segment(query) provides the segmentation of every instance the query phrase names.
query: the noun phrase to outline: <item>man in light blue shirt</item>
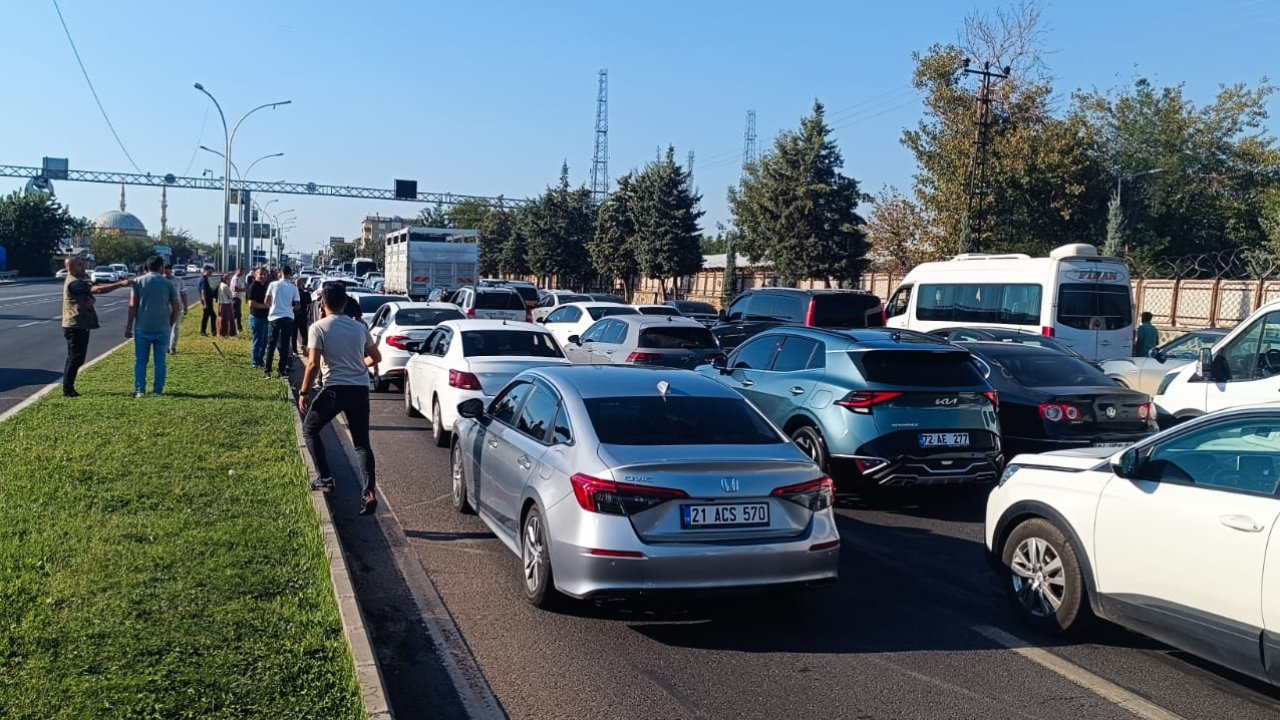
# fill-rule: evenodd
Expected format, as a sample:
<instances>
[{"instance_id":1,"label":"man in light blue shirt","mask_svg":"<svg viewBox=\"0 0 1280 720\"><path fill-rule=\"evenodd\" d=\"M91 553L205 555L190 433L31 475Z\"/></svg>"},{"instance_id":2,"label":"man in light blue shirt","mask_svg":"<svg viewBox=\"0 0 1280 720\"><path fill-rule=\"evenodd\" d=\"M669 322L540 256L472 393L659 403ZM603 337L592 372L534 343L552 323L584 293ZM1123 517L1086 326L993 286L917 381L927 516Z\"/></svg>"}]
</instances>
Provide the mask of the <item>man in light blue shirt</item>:
<instances>
[{"instance_id":1,"label":"man in light blue shirt","mask_svg":"<svg viewBox=\"0 0 1280 720\"><path fill-rule=\"evenodd\" d=\"M135 339L135 398L141 398L145 395L148 360L154 355L155 370L153 394L160 397L163 393L167 369L167 353L173 325L179 321L182 311L182 305L176 288L162 273L165 260L159 256L151 256L146 263L147 273L135 280L130 298L125 337Z\"/></svg>"}]
</instances>

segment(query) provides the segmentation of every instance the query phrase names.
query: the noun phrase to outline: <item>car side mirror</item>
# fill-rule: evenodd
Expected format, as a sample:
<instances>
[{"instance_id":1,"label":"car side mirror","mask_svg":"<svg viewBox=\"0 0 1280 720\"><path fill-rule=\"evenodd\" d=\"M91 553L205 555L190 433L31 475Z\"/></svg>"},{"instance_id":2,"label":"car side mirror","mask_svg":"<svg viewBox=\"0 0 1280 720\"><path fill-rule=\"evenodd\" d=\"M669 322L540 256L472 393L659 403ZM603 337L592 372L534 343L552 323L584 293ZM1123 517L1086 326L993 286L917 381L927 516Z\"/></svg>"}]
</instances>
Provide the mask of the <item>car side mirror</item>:
<instances>
[{"instance_id":1,"label":"car side mirror","mask_svg":"<svg viewBox=\"0 0 1280 720\"><path fill-rule=\"evenodd\" d=\"M567 338L567 343L574 345L580 345L580 335L572 335Z\"/></svg>"},{"instance_id":2,"label":"car side mirror","mask_svg":"<svg viewBox=\"0 0 1280 720\"><path fill-rule=\"evenodd\" d=\"M717 355L712 358L711 363L712 367L719 371L722 374L727 374L728 372L727 358L722 355Z\"/></svg>"},{"instance_id":3,"label":"car side mirror","mask_svg":"<svg viewBox=\"0 0 1280 720\"><path fill-rule=\"evenodd\" d=\"M1112 459L1111 464L1112 472L1117 476L1123 478L1133 478L1137 473L1139 466L1138 452L1133 449L1129 449L1122 452L1119 456Z\"/></svg>"},{"instance_id":4,"label":"car side mirror","mask_svg":"<svg viewBox=\"0 0 1280 720\"><path fill-rule=\"evenodd\" d=\"M1199 377L1206 379L1210 379L1213 367L1213 358L1211 348L1200 348L1199 355L1197 361L1196 372Z\"/></svg>"},{"instance_id":5,"label":"car side mirror","mask_svg":"<svg viewBox=\"0 0 1280 720\"><path fill-rule=\"evenodd\" d=\"M478 398L471 398L458 404L457 409L460 416L466 418L475 419L481 417L484 413L485 408L483 399Z\"/></svg>"},{"instance_id":6,"label":"car side mirror","mask_svg":"<svg viewBox=\"0 0 1280 720\"><path fill-rule=\"evenodd\" d=\"M1167 356L1158 348L1153 348L1148 354L1149 357L1156 360L1162 364L1167 360Z\"/></svg>"},{"instance_id":7,"label":"car side mirror","mask_svg":"<svg viewBox=\"0 0 1280 720\"><path fill-rule=\"evenodd\" d=\"M535 322L539 323L540 324L545 324L546 322L546 316L541 316L543 317L536 318Z\"/></svg>"}]
</instances>

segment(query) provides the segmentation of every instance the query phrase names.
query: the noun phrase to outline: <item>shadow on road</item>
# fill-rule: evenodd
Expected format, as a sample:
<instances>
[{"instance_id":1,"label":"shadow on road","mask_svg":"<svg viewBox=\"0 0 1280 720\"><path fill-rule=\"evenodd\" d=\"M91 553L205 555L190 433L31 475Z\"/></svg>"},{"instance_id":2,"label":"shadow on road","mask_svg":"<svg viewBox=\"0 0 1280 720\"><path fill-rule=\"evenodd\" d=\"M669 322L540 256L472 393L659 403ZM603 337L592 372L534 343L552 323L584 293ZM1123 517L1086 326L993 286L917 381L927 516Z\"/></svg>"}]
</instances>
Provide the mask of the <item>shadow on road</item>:
<instances>
[{"instance_id":1,"label":"shadow on road","mask_svg":"<svg viewBox=\"0 0 1280 720\"><path fill-rule=\"evenodd\" d=\"M43 386L55 381L62 377L62 373L53 371L27 368L0 368L0 393L19 388L36 385Z\"/></svg>"}]
</instances>

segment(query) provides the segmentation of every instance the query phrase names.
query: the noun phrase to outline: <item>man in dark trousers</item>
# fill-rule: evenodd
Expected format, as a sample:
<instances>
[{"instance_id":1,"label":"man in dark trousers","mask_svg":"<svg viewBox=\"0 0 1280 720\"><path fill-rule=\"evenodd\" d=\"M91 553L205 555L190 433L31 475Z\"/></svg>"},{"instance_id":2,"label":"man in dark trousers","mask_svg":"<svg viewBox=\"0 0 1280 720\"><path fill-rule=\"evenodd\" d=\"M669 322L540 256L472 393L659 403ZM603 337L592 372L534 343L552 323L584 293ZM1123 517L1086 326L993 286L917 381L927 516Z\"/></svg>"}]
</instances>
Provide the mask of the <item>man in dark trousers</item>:
<instances>
[{"instance_id":1,"label":"man in dark trousers","mask_svg":"<svg viewBox=\"0 0 1280 720\"><path fill-rule=\"evenodd\" d=\"M86 271L83 260L78 255L66 259L64 263L68 273L64 286L62 308L62 325L69 352L64 366L63 391L64 397L79 397L74 385L77 375L86 358L90 331L99 328L93 295L101 294L131 286L133 282L128 279L109 284L93 285Z\"/></svg>"},{"instance_id":2,"label":"man in dark trousers","mask_svg":"<svg viewBox=\"0 0 1280 720\"><path fill-rule=\"evenodd\" d=\"M207 335L211 329L216 336L218 320L215 302L215 293L213 285L210 280L213 268L207 264L202 267L202 276L198 286L198 291L203 309L201 321L201 335Z\"/></svg>"},{"instance_id":3,"label":"man in dark trousers","mask_svg":"<svg viewBox=\"0 0 1280 720\"><path fill-rule=\"evenodd\" d=\"M252 336L251 349L252 364L256 368L261 369L265 368L265 361L269 327L269 307L266 302L267 288L267 272L264 267L260 267L255 270L253 279L249 284L247 290L250 317L249 324Z\"/></svg>"},{"instance_id":4,"label":"man in dark trousers","mask_svg":"<svg viewBox=\"0 0 1280 720\"><path fill-rule=\"evenodd\" d=\"M303 435L319 474L318 488L327 492L332 490L334 481L320 437L321 429L340 413L344 415L357 455L357 469L363 485L361 515L370 515L376 510L375 465L369 434L370 410L368 367L381 361L381 355L366 326L342 312L348 298L344 285L337 283L323 287L320 299L326 310L326 317L310 326L306 367L299 393L298 408L304 414ZM318 375L323 386L312 389Z\"/></svg>"}]
</instances>

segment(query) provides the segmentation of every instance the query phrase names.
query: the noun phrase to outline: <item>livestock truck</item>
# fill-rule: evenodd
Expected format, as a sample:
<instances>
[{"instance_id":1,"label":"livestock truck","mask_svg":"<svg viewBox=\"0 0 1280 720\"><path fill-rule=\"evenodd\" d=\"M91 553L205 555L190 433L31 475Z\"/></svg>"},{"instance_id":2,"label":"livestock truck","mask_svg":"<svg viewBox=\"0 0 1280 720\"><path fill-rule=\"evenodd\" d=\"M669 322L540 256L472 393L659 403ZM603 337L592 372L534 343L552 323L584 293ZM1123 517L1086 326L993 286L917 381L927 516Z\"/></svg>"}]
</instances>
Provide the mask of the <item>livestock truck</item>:
<instances>
[{"instance_id":1,"label":"livestock truck","mask_svg":"<svg viewBox=\"0 0 1280 720\"><path fill-rule=\"evenodd\" d=\"M406 295L416 300L425 300L431 291L437 288L453 290L465 285L473 284L477 278L478 258L477 231L464 229L407 227L387 234L385 240L384 275L384 293Z\"/></svg>"}]
</instances>

